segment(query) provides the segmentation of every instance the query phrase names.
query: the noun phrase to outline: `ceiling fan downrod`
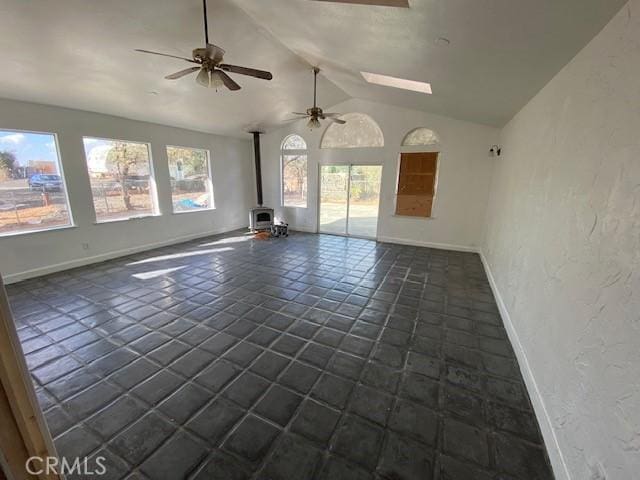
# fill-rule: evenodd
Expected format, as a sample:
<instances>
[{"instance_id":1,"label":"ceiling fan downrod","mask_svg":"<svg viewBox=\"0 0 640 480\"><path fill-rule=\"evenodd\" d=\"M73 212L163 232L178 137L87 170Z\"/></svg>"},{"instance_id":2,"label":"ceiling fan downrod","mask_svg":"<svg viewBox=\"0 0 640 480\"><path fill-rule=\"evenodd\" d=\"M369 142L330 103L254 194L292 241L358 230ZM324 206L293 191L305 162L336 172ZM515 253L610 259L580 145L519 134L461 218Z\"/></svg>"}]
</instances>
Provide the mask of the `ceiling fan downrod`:
<instances>
[{"instance_id":1,"label":"ceiling fan downrod","mask_svg":"<svg viewBox=\"0 0 640 480\"><path fill-rule=\"evenodd\" d=\"M203 15L204 21L205 41L205 45L209 44L208 28L207 11L207 5L206 0L203 0Z\"/></svg>"},{"instance_id":2,"label":"ceiling fan downrod","mask_svg":"<svg viewBox=\"0 0 640 480\"><path fill-rule=\"evenodd\" d=\"M317 66L313 68L314 76L314 99L313 108L315 109L317 106L317 76L320 70Z\"/></svg>"}]
</instances>

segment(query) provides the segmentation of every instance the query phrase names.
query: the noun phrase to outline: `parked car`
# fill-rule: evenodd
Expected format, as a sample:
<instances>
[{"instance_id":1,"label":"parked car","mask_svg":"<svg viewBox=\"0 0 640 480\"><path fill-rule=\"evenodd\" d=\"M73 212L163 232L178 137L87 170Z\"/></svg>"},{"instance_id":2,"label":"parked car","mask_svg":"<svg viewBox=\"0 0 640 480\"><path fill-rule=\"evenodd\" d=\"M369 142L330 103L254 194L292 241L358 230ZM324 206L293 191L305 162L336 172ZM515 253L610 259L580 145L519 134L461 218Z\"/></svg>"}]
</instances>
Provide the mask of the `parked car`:
<instances>
[{"instance_id":1,"label":"parked car","mask_svg":"<svg viewBox=\"0 0 640 480\"><path fill-rule=\"evenodd\" d=\"M35 174L30 177L28 182L30 190L45 191L62 191L62 181L60 175L50 174Z\"/></svg>"}]
</instances>

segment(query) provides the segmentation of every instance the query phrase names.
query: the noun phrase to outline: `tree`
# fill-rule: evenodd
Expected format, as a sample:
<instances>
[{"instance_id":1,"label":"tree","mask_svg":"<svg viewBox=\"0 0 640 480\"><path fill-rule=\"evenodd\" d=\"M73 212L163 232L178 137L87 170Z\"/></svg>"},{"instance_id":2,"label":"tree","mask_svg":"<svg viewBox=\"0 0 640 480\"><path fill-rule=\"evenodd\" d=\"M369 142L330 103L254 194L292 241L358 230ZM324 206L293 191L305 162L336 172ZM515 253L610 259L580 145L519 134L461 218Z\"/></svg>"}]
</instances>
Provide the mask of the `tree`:
<instances>
[{"instance_id":1,"label":"tree","mask_svg":"<svg viewBox=\"0 0 640 480\"><path fill-rule=\"evenodd\" d=\"M306 191L306 185L307 167L306 156L284 156L283 163L283 175L285 182L285 193L299 193L300 200L304 199Z\"/></svg>"},{"instance_id":2,"label":"tree","mask_svg":"<svg viewBox=\"0 0 640 480\"><path fill-rule=\"evenodd\" d=\"M15 167L16 161L16 157L13 152L5 151L0 151L0 179L5 179L10 178L13 171Z\"/></svg>"},{"instance_id":3,"label":"tree","mask_svg":"<svg viewBox=\"0 0 640 480\"><path fill-rule=\"evenodd\" d=\"M183 173L185 177L197 175L207 175L206 166L207 166L206 157L206 152L203 150L178 147L169 147L167 150L170 164L176 164L181 161L183 168Z\"/></svg>"},{"instance_id":4,"label":"tree","mask_svg":"<svg viewBox=\"0 0 640 480\"><path fill-rule=\"evenodd\" d=\"M137 171L137 167L148 164L148 150L146 145L138 143L115 142L107 156L107 163L108 167L116 177L121 186L124 205L127 210L133 210L130 195L130 191L126 183L129 176L132 171Z\"/></svg>"}]
</instances>

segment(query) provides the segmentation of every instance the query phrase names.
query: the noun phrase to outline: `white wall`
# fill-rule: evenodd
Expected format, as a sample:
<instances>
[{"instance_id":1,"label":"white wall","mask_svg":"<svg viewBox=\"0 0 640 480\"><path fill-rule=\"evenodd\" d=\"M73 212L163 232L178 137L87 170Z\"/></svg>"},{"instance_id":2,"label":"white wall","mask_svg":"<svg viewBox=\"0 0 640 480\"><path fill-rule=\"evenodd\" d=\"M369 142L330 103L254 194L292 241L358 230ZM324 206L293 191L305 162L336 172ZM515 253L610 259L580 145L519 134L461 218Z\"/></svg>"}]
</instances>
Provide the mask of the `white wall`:
<instances>
[{"instance_id":1,"label":"white wall","mask_svg":"<svg viewBox=\"0 0 640 480\"><path fill-rule=\"evenodd\" d=\"M17 129L57 133L70 203L76 227L72 228L4 237L0 237L0 271L7 282L14 281L99 260L158 245L246 226L248 222L248 209L253 202L254 183L250 137L244 140L201 133L94 113L0 99L0 129ZM150 142L161 216L125 221L96 224L82 140L82 136L89 136ZM166 152L165 145L176 145L208 149L211 153L214 193L216 210L173 214ZM89 243L88 251L81 248L83 243Z\"/></svg>"},{"instance_id":2,"label":"white wall","mask_svg":"<svg viewBox=\"0 0 640 480\"><path fill-rule=\"evenodd\" d=\"M583 51L576 56L502 131L503 156L497 160L488 213L483 252L502 300L507 323L533 398L557 478L589 479L606 477L590 476L601 467L608 480L638 478L640 467L640 0L632 0Z\"/></svg>"},{"instance_id":3,"label":"white wall","mask_svg":"<svg viewBox=\"0 0 640 480\"><path fill-rule=\"evenodd\" d=\"M262 166L265 204L276 208L276 215L284 216L292 228L309 231L317 231L318 193L318 164L342 163L383 164L380 214L378 226L378 240L459 248L475 248L480 244L493 162L487 155L491 145L497 142L498 129L421 112L355 99L335 105L329 110L344 113L357 112L369 114L380 126L384 134L385 147L381 148L347 149L319 149L320 140L326 124L320 129L309 131L304 121L299 121L289 126L264 135L262 141ZM401 142L407 132L421 126L435 130L442 140L439 168L438 189L433 211L434 218L424 219L394 216L398 160ZM309 191L308 208L282 208L280 196L280 144L289 133L299 133L308 143L309 179Z\"/></svg>"}]
</instances>

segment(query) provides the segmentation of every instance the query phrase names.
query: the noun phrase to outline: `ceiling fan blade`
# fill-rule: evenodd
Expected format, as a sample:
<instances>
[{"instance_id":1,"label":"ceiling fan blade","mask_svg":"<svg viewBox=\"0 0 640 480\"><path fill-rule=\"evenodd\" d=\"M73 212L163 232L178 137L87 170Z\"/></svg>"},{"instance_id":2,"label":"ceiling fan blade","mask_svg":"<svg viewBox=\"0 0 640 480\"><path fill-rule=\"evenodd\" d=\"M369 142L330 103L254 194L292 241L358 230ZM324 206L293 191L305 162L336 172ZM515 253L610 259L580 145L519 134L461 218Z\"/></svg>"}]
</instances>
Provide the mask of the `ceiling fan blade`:
<instances>
[{"instance_id":1,"label":"ceiling fan blade","mask_svg":"<svg viewBox=\"0 0 640 480\"><path fill-rule=\"evenodd\" d=\"M241 86L232 79L224 72L216 68L211 74L212 78L212 84L214 80L212 77L217 76L228 89L232 91L240 90Z\"/></svg>"},{"instance_id":2,"label":"ceiling fan blade","mask_svg":"<svg viewBox=\"0 0 640 480\"><path fill-rule=\"evenodd\" d=\"M206 68L201 68L199 73L196 78L197 83L198 83L206 87L210 87L211 85L210 77L209 72Z\"/></svg>"},{"instance_id":3,"label":"ceiling fan blade","mask_svg":"<svg viewBox=\"0 0 640 480\"><path fill-rule=\"evenodd\" d=\"M184 60L188 62L195 63L199 63L189 58L188 58L157 52L141 49L135 49L135 51L139 52L144 53L162 56L179 59Z\"/></svg>"},{"instance_id":4,"label":"ceiling fan blade","mask_svg":"<svg viewBox=\"0 0 640 480\"><path fill-rule=\"evenodd\" d=\"M323 113L325 117L339 117L343 115L339 113Z\"/></svg>"},{"instance_id":5,"label":"ceiling fan blade","mask_svg":"<svg viewBox=\"0 0 640 480\"><path fill-rule=\"evenodd\" d=\"M310 116L306 113L296 112L292 112L292 114L306 117L306 116Z\"/></svg>"},{"instance_id":6,"label":"ceiling fan blade","mask_svg":"<svg viewBox=\"0 0 640 480\"><path fill-rule=\"evenodd\" d=\"M336 118L330 117L326 117L326 119L330 121L338 124L343 125L347 123L346 121Z\"/></svg>"},{"instance_id":7,"label":"ceiling fan blade","mask_svg":"<svg viewBox=\"0 0 640 480\"><path fill-rule=\"evenodd\" d=\"M250 76L266 80L270 80L274 77L270 72L244 67L227 64L219 64L218 68L228 72Z\"/></svg>"},{"instance_id":8,"label":"ceiling fan blade","mask_svg":"<svg viewBox=\"0 0 640 480\"><path fill-rule=\"evenodd\" d=\"M206 50L208 58L212 59L216 64L222 62L224 54L225 54L225 50L220 47L213 44L207 44Z\"/></svg>"},{"instance_id":9,"label":"ceiling fan blade","mask_svg":"<svg viewBox=\"0 0 640 480\"><path fill-rule=\"evenodd\" d=\"M191 67L186 69L185 69L175 73L166 76L163 78L170 80L176 80L201 69L201 67Z\"/></svg>"}]
</instances>

